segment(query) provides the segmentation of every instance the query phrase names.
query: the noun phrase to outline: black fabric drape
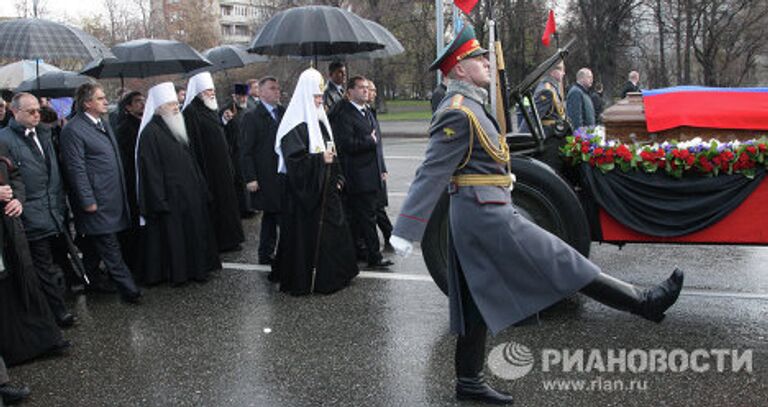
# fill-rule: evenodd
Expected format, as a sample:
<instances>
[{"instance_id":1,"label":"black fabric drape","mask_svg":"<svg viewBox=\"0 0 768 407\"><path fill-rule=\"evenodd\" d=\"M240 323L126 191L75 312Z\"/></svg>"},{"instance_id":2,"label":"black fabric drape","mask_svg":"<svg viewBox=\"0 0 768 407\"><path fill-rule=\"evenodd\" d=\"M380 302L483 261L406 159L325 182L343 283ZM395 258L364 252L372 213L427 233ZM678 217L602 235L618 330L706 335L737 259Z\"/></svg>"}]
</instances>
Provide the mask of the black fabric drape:
<instances>
[{"instance_id":1,"label":"black fabric drape","mask_svg":"<svg viewBox=\"0 0 768 407\"><path fill-rule=\"evenodd\" d=\"M765 175L765 169L759 169L754 179L749 179L740 174L709 177L694 175L677 179L661 173L654 173L611 171L605 174L583 163L580 169L581 176L593 199L612 216L622 224L636 231L653 236L662 237L676 237L692 233L714 224L726 216L746 199L760 183Z\"/></svg>"}]
</instances>

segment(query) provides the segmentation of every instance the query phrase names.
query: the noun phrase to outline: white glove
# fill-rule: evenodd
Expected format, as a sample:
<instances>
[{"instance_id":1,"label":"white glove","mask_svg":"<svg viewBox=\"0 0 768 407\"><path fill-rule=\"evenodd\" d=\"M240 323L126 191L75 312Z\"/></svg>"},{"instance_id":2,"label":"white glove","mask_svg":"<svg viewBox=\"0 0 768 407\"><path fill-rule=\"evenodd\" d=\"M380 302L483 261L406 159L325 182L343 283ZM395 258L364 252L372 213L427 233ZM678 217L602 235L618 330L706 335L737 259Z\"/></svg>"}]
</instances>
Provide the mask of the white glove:
<instances>
[{"instance_id":1,"label":"white glove","mask_svg":"<svg viewBox=\"0 0 768 407\"><path fill-rule=\"evenodd\" d=\"M413 250L413 244L409 241L395 235L392 235L389 240L389 242L393 247L398 255L404 258L409 256Z\"/></svg>"}]
</instances>

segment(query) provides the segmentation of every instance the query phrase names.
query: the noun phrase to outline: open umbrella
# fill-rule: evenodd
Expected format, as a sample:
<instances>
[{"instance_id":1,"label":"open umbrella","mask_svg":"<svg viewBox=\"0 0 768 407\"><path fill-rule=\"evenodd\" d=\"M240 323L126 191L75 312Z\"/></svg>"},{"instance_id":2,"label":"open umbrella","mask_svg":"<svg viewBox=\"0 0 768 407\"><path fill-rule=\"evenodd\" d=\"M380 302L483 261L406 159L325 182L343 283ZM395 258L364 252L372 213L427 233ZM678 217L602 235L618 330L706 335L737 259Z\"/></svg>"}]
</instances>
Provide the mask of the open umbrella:
<instances>
[{"instance_id":1,"label":"open umbrella","mask_svg":"<svg viewBox=\"0 0 768 407\"><path fill-rule=\"evenodd\" d=\"M97 39L77 28L43 19L32 18L14 19L0 22L0 57L32 59L66 59L91 60L99 58L109 58L113 57L109 50Z\"/></svg>"},{"instance_id":2,"label":"open umbrella","mask_svg":"<svg viewBox=\"0 0 768 407\"><path fill-rule=\"evenodd\" d=\"M37 72L42 73L59 71L60 69L52 65L30 60L23 60L0 67L0 89L14 89L21 83L26 80L36 78Z\"/></svg>"},{"instance_id":3,"label":"open umbrella","mask_svg":"<svg viewBox=\"0 0 768 407\"><path fill-rule=\"evenodd\" d=\"M15 90L15 92L28 92L40 97L56 98L61 97L71 97L79 86L86 83L93 82L93 79L87 76L77 74L76 72L58 70L56 71L48 72L41 75L37 78L28 79L21 83Z\"/></svg>"},{"instance_id":4,"label":"open umbrella","mask_svg":"<svg viewBox=\"0 0 768 407\"><path fill-rule=\"evenodd\" d=\"M377 40L384 45L383 49L349 55L351 59L372 59L389 58L404 53L405 49L398 39L386 28L377 22L369 20L365 20Z\"/></svg>"},{"instance_id":5,"label":"open umbrella","mask_svg":"<svg viewBox=\"0 0 768 407\"><path fill-rule=\"evenodd\" d=\"M370 20L364 19L365 23L369 25L369 28L380 43L384 44L384 48L372 51L368 51L351 54L319 56L320 60L333 60L337 59L346 60L350 59L365 60L381 59L395 56L404 53L405 49L396 37L387 29L378 23Z\"/></svg>"},{"instance_id":6,"label":"open umbrella","mask_svg":"<svg viewBox=\"0 0 768 407\"><path fill-rule=\"evenodd\" d=\"M361 18L353 13L340 8L327 6L306 6L293 8L280 12L273 16L257 34L249 47L248 52L265 55L288 56L313 56L351 54L384 48L384 44L377 39L369 25Z\"/></svg>"},{"instance_id":7,"label":"open umbrella","mask_svg":"<svg viewBox=\"0 0 768 407\"><path fill-rule=\"evenodd\" d=\"M228 69L241 68L249 64L259 62L266 62L270 59L264 56L248 53L245 46L237 45L221 45L204 51L202 54L206 59L210 61L212 65L209 67L201 68L200 71L206 70L210 72L215 72Z\"/></svg>"},{"instance_id":8,"label":"open umbrella","mask_svg":"<svg viewBox=\"0 0 768 407\"><path fill-rule=\"evenodd\" d=\"M198 52L185 43L173 40L139 39L115 45L111 50L117 60L95 60L88 64L80 73L97 78L143 78L167 74L184 73L203 67L209 66L212 64Z\"/></svg>"}]
</instances>

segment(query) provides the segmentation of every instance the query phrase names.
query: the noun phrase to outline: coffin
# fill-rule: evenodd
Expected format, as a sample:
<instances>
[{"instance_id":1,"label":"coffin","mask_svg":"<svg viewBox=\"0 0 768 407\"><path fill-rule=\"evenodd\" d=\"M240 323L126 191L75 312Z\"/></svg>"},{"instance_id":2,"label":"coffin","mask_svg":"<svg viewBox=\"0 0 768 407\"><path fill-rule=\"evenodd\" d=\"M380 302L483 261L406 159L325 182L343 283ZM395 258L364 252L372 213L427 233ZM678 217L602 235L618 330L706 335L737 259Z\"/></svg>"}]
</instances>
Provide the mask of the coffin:
<instances>
[{"instance_id":1,"label":"coffin","mask_svg":"<svg viewBox=\"0 0 768 407\"><path fill-rule=\"evenodd\" d=\"M607 138L618 140L625 143L633 143L644 144L656 142L660 143L667 140L684 141L699 137L705 140L716 139L724 142L736 140L748 140L758 138L766 134L766 130L738 129L706 128L683 126L657 132L649 132L647 128L646 117L642 94L638 93L629 93L626 97L605 110L602 116Z\"/></svg>"}]
</instances>

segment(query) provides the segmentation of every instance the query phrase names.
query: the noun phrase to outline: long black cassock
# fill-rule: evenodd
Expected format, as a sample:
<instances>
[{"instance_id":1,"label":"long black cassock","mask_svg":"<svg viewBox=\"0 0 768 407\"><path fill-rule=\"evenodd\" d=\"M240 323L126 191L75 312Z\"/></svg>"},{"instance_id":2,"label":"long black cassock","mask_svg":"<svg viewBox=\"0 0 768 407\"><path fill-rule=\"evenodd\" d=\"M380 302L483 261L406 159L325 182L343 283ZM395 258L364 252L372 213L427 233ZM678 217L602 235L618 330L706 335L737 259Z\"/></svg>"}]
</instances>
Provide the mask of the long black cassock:
<instances>
[{"instance_id":1,"label":"long black cassock","mask_svg":"<svg viewBox=\"0 0 768 407\"><path fill-rule=\"evenodd\" d=\"M139 176L139 203L142 216L146 218L144 283L155 284L166 280L174 284L181 284L190 279L201 281L207 278L209 271L221 268L208 212L209 194L206 183L189 146L175 138L160 116L155 115L141 134L138 156Z\"/></svg>"},{"instance_id":2,"label":"long black cassock","mask_svg":"<svg viewBox=\"0 0 768 407\"><path fill-rule=\"evenodd\" d=\"M212 197L210 216L215 230L217 243L219 251L234 249L245 240L241 222L237 196L234 185L234 170L229 153L229 149L224 132L216 111L209 109L199 98L195 98L183 112L189 137L195 156L208 184Z\"/></svg>"},{"instance_id":3,"label":"long black cassock","mask_svg":"<svg viewBox=\"0 0 768 407\"><path fill-rule=\"evenodd\" d=\"M5 268L0 274L0 354L9 365L15 365L42 355L58 346L63 341L61 332L56 324L45 297L39 287L39 281L31 257L23 226L20 218L12 218L3 214L5 203L0 203L0 235L1 253ZM25 197L24 188L20 175L8 159L9 154L6 146L0 145L0 185L11 185L15 198L23 203Z\"/></svg>"},{"instance_id":4,"label":"long black cassock","mask_svg":"<svg viewBox=\"0 0 768 407\"><path fill-rule=\"evenodd\" d=\"M282 138L281 145L287 171L283 200L283 234L279 242L277 257L273 270L282 290L295 295L308 294L311 290L312 272L316 254L319 253L315 281L315 292L328 294L344 288L359 272L356 262L355 248L342 206L340 191L337 186L343 182L338 162L328 166L324 163L322 154L310 154L307 124L301 123ZM322 122L320 126L325 140L330 140ZM323 218L320 226L321 213ZM319 238L319 252L317 244Z\"/></svg>"}]
</instances>

